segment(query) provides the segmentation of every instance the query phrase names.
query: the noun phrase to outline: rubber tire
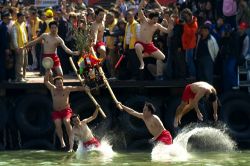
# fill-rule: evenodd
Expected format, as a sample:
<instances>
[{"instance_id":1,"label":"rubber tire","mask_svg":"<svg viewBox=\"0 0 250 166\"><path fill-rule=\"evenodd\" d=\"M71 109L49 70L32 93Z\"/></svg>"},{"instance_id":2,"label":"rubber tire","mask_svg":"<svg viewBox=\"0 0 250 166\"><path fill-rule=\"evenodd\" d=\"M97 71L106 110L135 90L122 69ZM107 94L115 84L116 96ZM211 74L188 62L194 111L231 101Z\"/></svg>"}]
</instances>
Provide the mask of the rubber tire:
<instances>
[{"instance_id":1,"label":"rubber tire","mask_svg":"<svg viewBox=\"0 0 250 166\"><path fill-rule=\"evenodd\" d=\"M220 113L220 119L224 122L226 123L230 130L230 132L234 138L238 140L242 140L249 139L250 137L250 100L248 99L230 99L232 100L228 100L222 104L222 107Z\"/></svg>"},{"instance_id":2,"label":"rubber tire","mask_svg":"<svg viewBox=\"0 0 250 166\"><path fill-rule=\"evenodd\" d=\"M53 144L46 140L40 139L34 139L36 140L31 140L27 142L22 145L22 149L37 150L55 150L55 148Z\"/></svg>"},{"instance_id":3,"label":"rubber tire","mask_svg":"<svg viewBox=\"0 0 250 166\"><path fill-rule=\"evenodd\" d=\"M219 99L222 105L230 100L238 99L245 100L249 100L250 96L248 93L244 93L239 91L231 91L226 93L225 93L220 96Z\"/></svg>"},{"instance_id":4,"label":"rubber tire","mask_svg":"<svg viewBox=\"0 0 250 166\"><path fill-rule=\"evenodd\" d=\"M5 128L8 121L8 114L6 106L3 101L0 100L0 113L1 117L0 124L0 130L3 130Z\"/></svg>"},{"instance_id":5,"label":"rubber tire","mask_svg":"<svg viewBox=\"0 0 250 166\"><path fill-rule=\"evenodd\" d=\"M150 134L147 129L145 124L142 120L128 114L129 113L123 112L122 112L119 117L121 128L125 131L126 135L131 135L132 139L137 138L143 138L149 136ZM125 105L139 112L142 112L143 110L144 105L146 101L149 102L151 102L152 101L148 98L144 96L137 96L135 97L130 97L127 101L126 100L124 105ZM158 115L159 116L161 114L160 111L157 106L153 103L156 109L156 115Z\"/></svg>"},{"instance_id":6,"label":"rubber tire","mask_svg":"<svg viewBox=\"0 0 250 166\"><path fill-rule=\"evenodd\" d=\"M39 95L26 95L20 100L18 102L16 106L15 113L15 117L17 124L18 129L20 130L21 134L23 134L30 137L40 137L45 135L52 131L54 127L51 117L51 111L53 110L52 103L51 99L47 96Z\"/></svg>"},{"instance_id":7,"label":"rubber tire","mask_svg":"<svg viewBox=\"0 0 250 166\"><path fill-rule=\"evenodd\" d=\"M5 149L4 145L0 143L0 151L4 151Z\"/></svg>"},{"instance_id":8,"label":"rubber tire","mask_svg":"<svg viewBox=\"0 0 250 166\"><path fill-rule=\"evenodd\" d=\"M98 101L98 98L97 101L100 105L102 109L106 115L106 118L104 119L99 112L98 117L87 125L94 131L94 133L100 137L102 137L105 133L105 132L110 130L112 125L112 110L109 109L108 104L109 104L107 100L102 99L102 101ZM88 97L84 97L85 98L75 99L74 103L72 100L72 104L71 104L73 112L78 114L80 115L80 119L82 120L91 116L92 116L95 110L96 109L94 104Z\"/></svg>"},{"instance_id":9,"label":"rubber tire","mask_svg":"<svg viewBox=\"0 0 250 166\"><path fill-rule=\"evenodd\" d=\"M132 143L128 145L127 150L132 151L151 151L153 147L153 144L148 142L150 141L147 139L139 139L141 140L136 140L132 142Z\"/></svg>"}]
</instances>

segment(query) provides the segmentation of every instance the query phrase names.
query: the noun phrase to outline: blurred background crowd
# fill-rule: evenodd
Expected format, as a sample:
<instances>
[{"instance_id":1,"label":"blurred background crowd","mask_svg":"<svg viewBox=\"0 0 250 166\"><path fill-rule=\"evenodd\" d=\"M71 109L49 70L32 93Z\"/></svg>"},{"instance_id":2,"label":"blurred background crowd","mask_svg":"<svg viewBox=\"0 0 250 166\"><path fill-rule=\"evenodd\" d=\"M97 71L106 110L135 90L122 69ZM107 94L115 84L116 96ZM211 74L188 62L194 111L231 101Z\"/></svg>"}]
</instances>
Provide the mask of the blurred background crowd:
<instances>
[{"instance_id":1,"label":"blurred background crowd","mask_svg":"<svg viewBox=\"0 0 250 166\"><path fill-rule=\"evenodd\" d=\"M41 63L41 59L43 50L42 43L37 44L28 50L23 51L21 48L28 42L49 31L48 24L52 21L58 21L58 34L70 49L76 50L74 32L83 29L94 22L96 16L95 11L99 8L105 8L106 12L104 39L107 51L105 64L103 64L106 74L110 79L127 80L183 80L188 79L207 82L213 84L215 76L219 76L224 91L238 87L238 65L245 65L247 60L250 59L249 47L250 23L250 0L244 0L158 0L162 5L162 10L160 10L154 0L148 0L148 4L143 10L147 17L152 11L156 11L160 12L159 23L166 27L173 21L174 27L171 33L167 34L160 32L155 33L153 39L154 44L165 54L166 58L158 64L153 58L144 58L147 65L142 74L139 68L139 62L132 43L138 37L140 29L137 11L140 0L105 0L95 3L89 0L60 0L55 4L51 4L51 7L45 7L37 5L40 1L10 0L0 0L0 11L1 15L0 26L0 82L26 82L26 71L39 71L42 76L44 72ZM61 61L64 74L73 74L67 55L59 46L57 53ZM121 57L124 57L117 67L116 65ZM78 57L74 57L76 61Z\"/></svg>"}]
</instances>

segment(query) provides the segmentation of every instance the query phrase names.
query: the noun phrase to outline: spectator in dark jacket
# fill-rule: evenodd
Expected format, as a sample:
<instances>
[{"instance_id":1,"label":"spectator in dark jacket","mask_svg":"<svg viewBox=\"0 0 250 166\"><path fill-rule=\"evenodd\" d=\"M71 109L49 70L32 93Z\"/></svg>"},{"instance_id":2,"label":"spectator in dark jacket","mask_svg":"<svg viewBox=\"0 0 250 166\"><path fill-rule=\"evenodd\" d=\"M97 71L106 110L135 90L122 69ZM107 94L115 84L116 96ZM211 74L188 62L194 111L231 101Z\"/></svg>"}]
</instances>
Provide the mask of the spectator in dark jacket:
<instances>
[{"instance_id":1,"label":"spectator in dark jacket","mask_svg":"<svg viewBox=\"0 0 250 166\"><path fill-rule=\"evenodd\" d=\"M225 27L225 35L222 39L221 44L221 48L220 53L222 57L223 67L223 72L222 76L223 80L223 90L226 91L233 89L231 88L236 88L238 87L237 68L237 58L239 50L238 44L239 42L237 33L232 27L230 24L226 24Z\"/></svg>"},{"instance_id":2,"label":"spectator in dark jacket","mask_svg":"<svg viewBox=\"0 0 250 166\"><path fill-rule=\"evenodd\" d=\"M0 27L0 82L5 81L6 81L6 59L11 55L10 46L10 35L8 31L8 27L7 26L10 20L10 14L9 12L5 12L1 15L2 21Z\"/></svg>"}]
</instances>

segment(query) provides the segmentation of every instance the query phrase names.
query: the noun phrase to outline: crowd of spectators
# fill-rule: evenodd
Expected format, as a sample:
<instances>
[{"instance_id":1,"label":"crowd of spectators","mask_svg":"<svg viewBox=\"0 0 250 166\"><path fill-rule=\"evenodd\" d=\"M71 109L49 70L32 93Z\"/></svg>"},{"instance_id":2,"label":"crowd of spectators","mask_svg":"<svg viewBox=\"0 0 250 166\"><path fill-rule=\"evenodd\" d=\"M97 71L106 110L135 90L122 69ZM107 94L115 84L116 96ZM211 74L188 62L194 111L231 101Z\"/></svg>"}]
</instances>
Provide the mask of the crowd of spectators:
<instances>
[{"instance_id":1,"label":"crowd of spectators","mask_svg":"<svg viewBox=\"0 0 250 166\"><path fill-rule=\"evenodd\" d=\"M145 58L146 66L143 72L139 70L139 62L135 52L134 45L130 44L132 40L136 40L140 30L140 20L137 19L137 12L139 1L129 0L118 0L110 4L106 10L104 41L105 41L107 51L106 60L103 66L109 79L132 80L145 79L154 80L191 79L199 81L204 81L213 84L214 75L220 76L224 91L238 87L237 67L244 64L245 60L250 58L249 48L250 22L250 0L182 0L163 6L161 10L154 0L150 0L144 10L145 15L149 16L150 12L155 11L164 11L160 14L159 23L167 27L169 22L174 22L174 27L171 33L166 34L159 31L154 34L153 41L155 44L166 56L165 60L158 63L152 58ZM48 23L54 20L58 22L58 34L70 49L75 50L75 43L74 32L95 21L95 10L103 7L99 6L89 6L82 0L72 1L60 0L59 5L49 8L41 8L30 5L24 4L22 0L7 0L1 1L0 8L1 15L0 26L0 82L26 82L26 71L40 71L41 76L43 73L43 69L41 65L42 47L43 43L39 43L28 50L21 49L26 43L49 31ZM57 51L61 61L64 74L73 73L68 59L68 55L59 47ZM124 57L118 67L116 65L122 55ZM159 67L162 72L155 72Z\"/></svg>"}]
</instances>

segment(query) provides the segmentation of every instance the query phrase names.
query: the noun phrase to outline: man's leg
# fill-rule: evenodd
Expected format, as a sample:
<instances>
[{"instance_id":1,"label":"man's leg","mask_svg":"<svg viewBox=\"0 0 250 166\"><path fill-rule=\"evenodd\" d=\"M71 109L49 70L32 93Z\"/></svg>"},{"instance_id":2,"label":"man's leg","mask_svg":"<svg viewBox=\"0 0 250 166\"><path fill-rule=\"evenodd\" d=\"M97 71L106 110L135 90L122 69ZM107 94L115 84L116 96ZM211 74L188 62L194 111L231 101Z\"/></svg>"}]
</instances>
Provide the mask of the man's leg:
<instances>
[{"instance_id":1,"label":"man's leg","mask_svg":"<svg viewBox=\"0 0 250 166\"><path fill-rule=\"evenodd\" d=\"M174 125L174 127L178 127L178 125L183 115L182 110L183 112L183 109L187 103L188 102L181 101L181 103L177 108L175 116Z\"/></svg>"},{"instance_id":2,"label":"man's leg","mask_svg":"<svg viewBox=\"0 0 250 166\"><path fill-rule=\"evenodd\" d=\"M144 48L143 47L140 43L136 43L138 44L135 44L135 50L138 58L140 62L140 65L139 69L142 70L144 69L143 52Z\"/></svg>"},{"instance_id":3,"label":"man's leg","mask_svg":"<svg viewBox=\"0 0 250 166\"><path fill-rule=\"evenodd\" d=\"M157 66L156 70L156 74L159 78L159 76L163 76L164 65L163 60L165 59L165 55L159 50L156 51L151 54L152 58L153 57L157 60L156 63L156 68Z\"/></svg>"},{"instance_id":4,"label":"man's leg","mask_svg":"<svg viewBox=\"0 0 250 166\"><path fill-rule=\"evenodd\" d=\"M63 122L65 126L69 141L69 145L70 143L70 139L71 141L73 136L72 131L72 127L70 123L70 119L69 118L65 118L64 117Z\"/></svg>"},{"instance_id":5,"label":"man's leg","mask_svg":"<svg viewBox=\"0 0 250 166\"><path fill-rule=\"evenodd\" d=\"M189 73L189 77L194 78L196 78L196 68L194 63L193 54L193 49L187 49L186 52L186 61Z\"/></svg>"},{"instance_id":6,"label":"man's leg","mask_svg":"<svg viewBox=\"0 0 250 166\"><path fill-rule=\"evenodd\" d=\"M32 70L37 69L38 65L38 63L36 55L36 44L34 47L33 45L31 50L32 58Z\"/></svg>"},{"instance_id":7,"label":"man's leg","mask_svg":"<svg viewBox=\"0 0 250 166\"><path fill-rule=\"evenodd\" d=\"M56 131L56 133L59 139L61 145L61 149L62 148L66 147L63 137L62 123L61 119L58 119L54 120Z\"/></svg>"},{"instance_id":8,"label":"man's leg","mask_svg":"<svg viewBox=\"0 0 250 166\"><path fill-rule=\"evenodd\" d=\"M58 76L63 76L63 71L61 66L59 66L55 68L56 74Z\"/></svg>"},{"instance_id":9,"label":"man's leg","mask_svg":"<svg viewBox=\"0 0 250 166\"><path fill-rule=\"evenodd\" d=\"M23 68L23 78L26 78L26 70L28 63L28 52L25 48L25 50L23 50L24 59Z\"/></svg>"},{"instance_id":10,"label":"man's leg","mask_svg":"<svg viewBox=\"0 0 250 166\"><path fill-rule=\"evenodd\" d=\"M16 63L15 67L16 77L17 81L21 81L23 78L23 72L24 56L24 50L22 50L14 52L16 53Z\"/></svg>"}]
</instances>

